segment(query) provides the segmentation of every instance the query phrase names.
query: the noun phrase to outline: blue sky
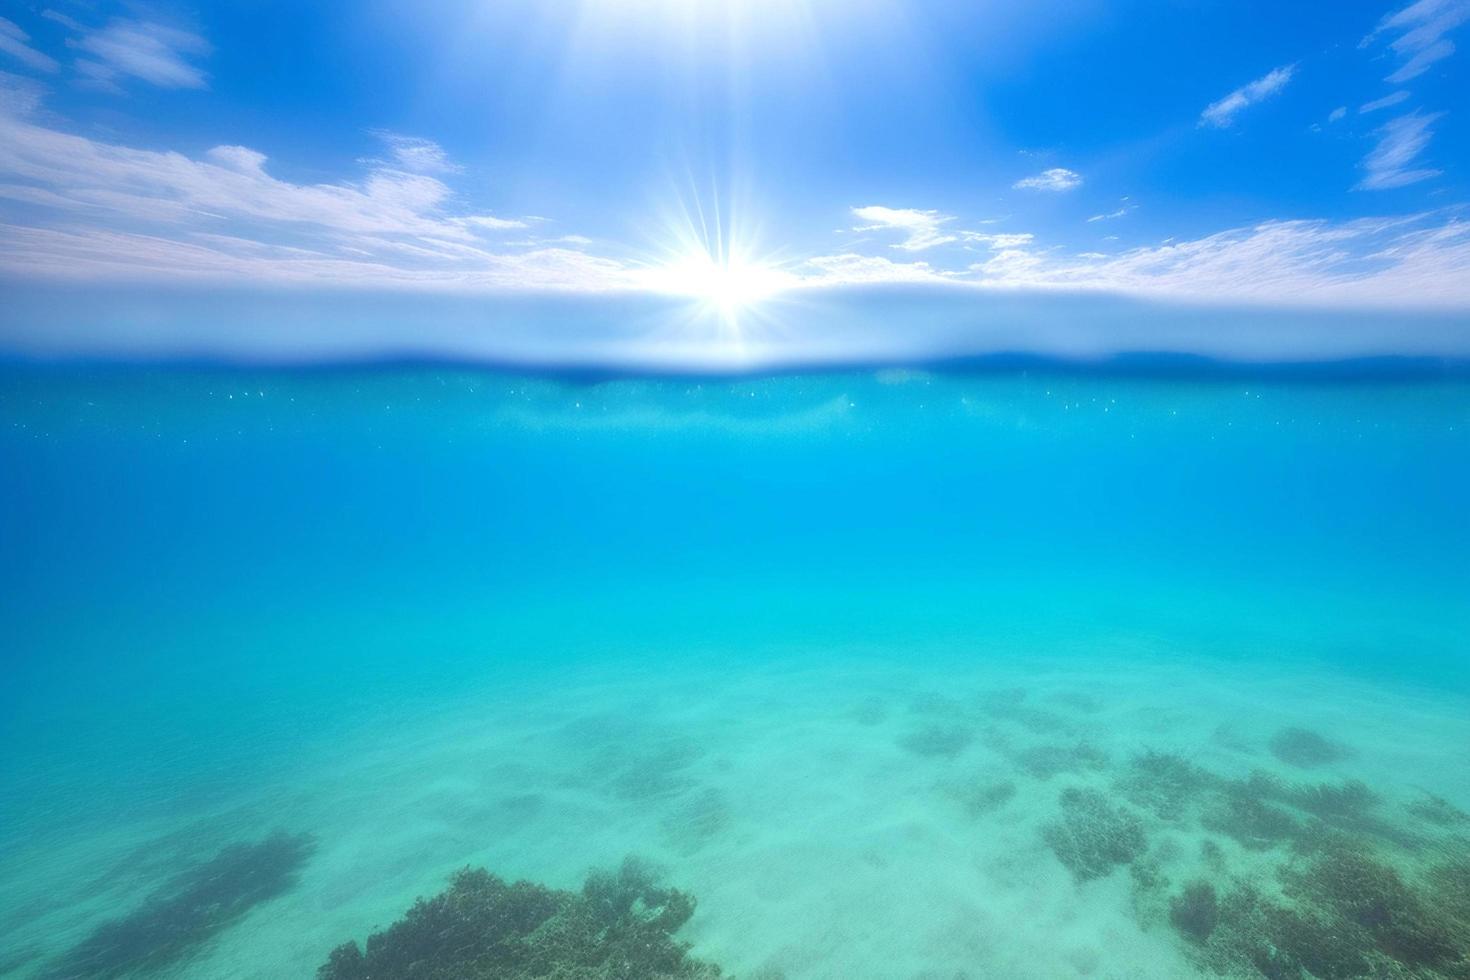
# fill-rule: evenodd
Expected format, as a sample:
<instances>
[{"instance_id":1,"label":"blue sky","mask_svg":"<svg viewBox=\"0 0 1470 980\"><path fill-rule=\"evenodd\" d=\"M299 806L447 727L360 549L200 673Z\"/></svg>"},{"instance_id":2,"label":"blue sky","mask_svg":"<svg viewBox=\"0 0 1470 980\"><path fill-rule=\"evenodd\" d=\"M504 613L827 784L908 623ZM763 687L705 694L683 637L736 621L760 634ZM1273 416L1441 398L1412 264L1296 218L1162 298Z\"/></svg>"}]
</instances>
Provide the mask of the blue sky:
<instances>
[{"instance_id":1,"label":"blue sky","mask_svg":"<svg viewBox=\"0 0 1470 980\"><path fill-rule=\"evenodd\" d=\"M294 295L320 345L444 346L430 316L331 317L327 297L392 293L484 312L482 333L539 320L527 295L546 297L544 317L562 322L591 295L646 299L644 351L663 341L737 353L819 329L836 356L859 290L899 290L927 313L893 332L922 331L939 303L948 338L973 325L972 348L992 343L1001 312L1035 300L1024 321L1086 321L1088 307L1057 296L1137 303L1163 324L1182 307L1258 311L1281 332L1294 310L1306 321L1334 312L1380 323L1353 351L1470 352L1470 125L1465 117L1470 0L1323 4L1211 2L888 2L884 0L508 0L422 4L353 3L142 4L61 0L0 6L0 269L15 302L0 317L0 340L19 348L143 336L156 346L245 347L270 334L264 314ZM197 295L232 295L227 315L201 323Z\"/></svg>"}]
</instances>

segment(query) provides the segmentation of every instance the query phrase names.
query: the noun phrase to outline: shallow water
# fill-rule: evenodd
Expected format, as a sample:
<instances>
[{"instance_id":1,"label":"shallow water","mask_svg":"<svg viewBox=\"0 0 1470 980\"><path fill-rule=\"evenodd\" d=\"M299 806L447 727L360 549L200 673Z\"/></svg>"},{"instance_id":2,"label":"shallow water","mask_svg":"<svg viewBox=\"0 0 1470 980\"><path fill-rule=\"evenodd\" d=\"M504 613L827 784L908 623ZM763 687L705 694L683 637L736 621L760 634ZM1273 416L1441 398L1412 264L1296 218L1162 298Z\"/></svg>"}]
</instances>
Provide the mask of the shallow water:
<instances>
[{"instance_id":1,"label":"shallow water","mask_svg":"<svg viewBox=\"0 0 1470 980\"><path fill-rule=\"evenodd\" d=\"M0 596L6 680L0 695L0 976L309 977L340 942L366 939L466 864L564 889L634 853L699 903L678 937L737 977L1142 977L1365 974L1393 959L1427 976L1454 975L1459 948L1423 951L1359 921L1358 960L1260 963L1247 947L1281 908L1317 923L1347 914L1323 884L1350 859L1384 869L1453 936L1470 922L1470 428L1470 386L1465 381L883 372L725 380L570 381L426 367L313 371L9 366L0 370ZM281 873L222 899L168 901L258 858ZM1203 881L1224 910L1200 927L1186 889ZM1248 888L1260 896L1249 927L1230 900Z\"/></svg>"}]
</instances>

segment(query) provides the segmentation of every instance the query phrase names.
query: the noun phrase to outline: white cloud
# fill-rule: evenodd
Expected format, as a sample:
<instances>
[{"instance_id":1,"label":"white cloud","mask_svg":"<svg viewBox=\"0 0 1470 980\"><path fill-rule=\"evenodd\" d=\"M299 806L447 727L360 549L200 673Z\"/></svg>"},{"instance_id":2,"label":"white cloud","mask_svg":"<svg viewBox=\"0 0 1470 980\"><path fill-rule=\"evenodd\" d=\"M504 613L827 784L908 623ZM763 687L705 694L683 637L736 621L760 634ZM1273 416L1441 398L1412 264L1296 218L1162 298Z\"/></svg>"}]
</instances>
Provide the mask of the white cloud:
<instances>
[{"instance_id":1,"label":"white cloud","mask_svg":"<svg viewBox=\"0 0 1470 980\"><path fill-rule=\"evenodd\" d=\"M46 9L41 12L41 17L59 24L71 31L79 33L86 31L86 27L73 18L54 9Z\"/></svg>"},{"instance_id":2,"label":"white cloud","mask_svg":"<svg viewBox=\"0 0 1470 980\"><path fill-rule=\"evenodd\" d=\"M1080 175L1069 169L1059 167L1048 169L1036 175L1019 180L1012 186L1017 189L1025 189L1058 192L1070 191L1081 185L1084 181Z\"/></svg>"},{"instance_id":3,"label":"white cloud","mask_svg":"<svg viewBox=\"0 0 1470 980\"><path fill-rule=\"evenodd\" d=\"M386 250L361 255L345 248L330 254L223 235L176 239L125 231L0 225L0 270L30 280L159 282L164 283L267 283L373 289L410 289L454 292L511 289L587 291L627 288L629 272L621 263L570 249L546 248L503 254L484 252L457 262L447 254L424 248L418 258L433 258L432 264L413 264L411 255L395 256Z\"/></svg>"},{"instance_id":4,"label":"white cloud","mask_svg":"<svg viewBox=\"0 0 1470 980\"><path fill-rule=\"evenodd\" d=\"M849 252L835 255L812 257L802 264L810 271L802 280L803 285L816 286L942 282L950 281L926 262L894 262L886 257L870 256Z\"/></svg>"},{"instance_id":5,"label":"white cloud","mask_svg":"<svg viewBox=\"0 0 1470 980\"><path fill-rule=\"evenodd\" d=\"M417 173L459 173L461 168L453 163L440 145L429 139L408 136L376 129L373 134L384 142L393 156L394 164L407 171Z\"/></svg>"},{"instance_id":6,"label":"white cloud","mask_svg":"<svg viewBox=\"0 0 1470 980\"><path fill-rule=\"evenodd\" d=\"M1280 92L1292 78L1296 65L1287 65L1273 70L1262 77L1234 91L1209 106L1202 112L1198 125L1225 128L1233 124L1234 118L1239 112L1252 105L1257 104Z\"/></svg>"},{"instance_id":7,"label":"white cloud","mask_svg":"<svg viewBox=\"0 0 1470 980\"><path fill-rule=\"evenodd\" d=\"M1321 221L1275 221L1192 240L1140 248L1105 258L1067 257L1021 250L1007 252L974 268L981 283L992 286L1079 289L1215 303L1246 303L1285 307L1357 308L1470 308L1470 223L1453 218L1436 223L1432 215L1390 219L1363 219L1341 223Z\"/></svg>"},{"instance_id":8,"label":"white cloud","mask_svg":"<svg viewBox=\"0 0 1470 980\"><path fill-rule=\"evenodd\" d=\"M54 74L59 68L59 64L52 58L29 46L29 35L13 22L0 16L0 51L9 54L31 69Z\"/></svg>"},{"instance_id":9,"label":"white cloud","mask_svg":"<svg viewBox=\"0 0 1470 980\"><path fill-rule=\"evenodd\" d=\"M437 178L380 165L357 182L300 185L273 177L265 155L248 147L221 145L198 157L100 142L40 125L26 116L32 104L0 99L0 201L18 201L43 210L48 217L35 227L8 226L0 236L4 268L29 275L167 278L174 269L180 279L226 277L297 282L411 284L430 286L540 285L573 288L604 288L618 277L619 264L562 246L535 245L521 253L491 251L479 231L523 227L526 223L457 210L451 189Z\"/></svg>"},{"instance_id":10,"label":"white cloud","mask_svg":"<svg viewBox=\"0 0 1470 980\"><path fill-rule=\"evenodd\" d=\"M203 89L207 87L207 76L187 59L207 55L212 48L201 36L181 29L153 22L127 19L113 19L103 28L85 33L81 38L68 43L92 57L77 59L76 68L91 83L108 90L118 91L120 78L132 77L163 88Z\"/></svg>"},{"instance_id":11,"label":"white cloud","mask_svg":"<svg viewBox=\"0 0 1470 980\"><path fill-rule=\"evenodd\" d=\"M1117 219L1125 216L1136 209L1137 205L1132 203L1131 203L1127 197L1121 199L1120 207L1111 212L1097 214L1090 217L1086 220L1090 223Z\"/></svg>"},{"instance_id":12,"label":"white cloud","mask_svg":"<svg viewBox=\"0 0 1470 980\"><path fill-rule=\"evenodd\" d=\"M1447 35L1470 20L1470 0L1420 0L1385 17L1363 43L1364 47L1384 35L1398 35L1388 44L1402 62L1399 68L1385 78L1391 83L1399 84L1423 74L1430 66L1454 53L1456 47Z\"/></svg>"},{"instance_id":13,"label":"white cloud","mask_svg":"<svg viewBox=\"0 0 1470 980\"><path fill-rule=\"evenodd\" d=\"M1327 119L1329 123L1334 123L1339 121L1346 117L1347 113L1347 106L1339 106L1330 112Z\"/></svg>"},{"instance_id":14,"label":"white cloud","mask_svg":"<svg viewBox=\"0 0 1470 980\"><path fill-rule=\"evenodd\" d=\"M28 114L38 108L45 90L40 84L28 78L0 71L0 117L6 114L23 115Z\"/></svg>"},{"instance_id":15,"label":"white cloud","mask_svg":"<svg viewBox=\"0 0 1470 980\"><path fill-rule=\"evenodd\" d=\"M911 251L919 251L959 240L959 235L942 231L940 227L954 221L953 216L945 215L933 210L922 210L871 205L851 208L853 215L865 224L855 227L853 231L898 231L904 234L904 239L891 247Z\"/></svg>"},{"instance_id":16,"label":"white cloud","mask_svg":"<svg viewBox=\"0 0 1470 980\"><path fill-rule=\"evenodd\" d=\"M57 130L26 115L25 97L0 101L0 221L0 275L23 281L293 284L368 289L410 289L455 293L521 289L595 291L636 289L641 279L630 253L594 254L586 239L568 235L557 241L491 245L484 233L503 230L498 219L461 204L449 186L437 178L379 164L352 181L303 185L274 177L267 156L251 148L226 144L196 156L103 142ZM1279 221L1112 255L1069 255L1024 233L951 232L942 212L872 207L853 211L868 227L895 230L910 238L936 236L984 245L991 251L984 261L965 269L863 253L855 247L837 255L789 258L782 266L783 284L811 288L861 284L944 284L952 287L1097 291L1208 302L1339 308L1470 308L1470 223L1442 215L1347 222ZM1418 148L1392 152L1381 148L1377 179L1404 179ZM1434 117L1406 117L1427 127Z\"/></svg>"},{"instance_id":17,"label":"white cloud","mask_svg":"<svg viewBox=\"0 0 1470 980\"><path fill-rule=\"evenodd\" d=\"M1432 125L1444 114L1440 113L1424 114L1416 111L1391 120L1378 130L1379 144L1363 159L1362 166L1366 173L1357 188L1374 190L1398 188L1440 175L1440 170L1411 166L1433 138Z\"/></svg>"},{"instance_id":18,"label":"white cloud","mask_svg":"<svg viewBox=\"0 0 1470 980\"><path fill-rule=\"evenodd\" d=\"M520 219L507 219L486 215L476 215L462 219L465 223L494 231L518 230L528 227L528 222Z\"/></svg>"},{"instance_id":19,"label":"white cloud","mask_svg":"<svg viewBox=\"0 0 1470 980\"><path fill-rule=\"evenodd\" d=\"M964 232L965 240L984 244L994 250L1003 250L1031 244L1034 240L1034 235L1030 233L1006 233L986 234L971 232Z\"/></svg>"},{"instance_id":20,"label":"white cloud","mask_svg":"<svg viewBox=\"0 0 1470 980\"><path fill-rule=\"evenodd\" d=\"M1408 91L1400 90L1378 99L1363 104L1358 110L1359 115L1400 104L1411 97Z\"/></svg>"}]
</instances>

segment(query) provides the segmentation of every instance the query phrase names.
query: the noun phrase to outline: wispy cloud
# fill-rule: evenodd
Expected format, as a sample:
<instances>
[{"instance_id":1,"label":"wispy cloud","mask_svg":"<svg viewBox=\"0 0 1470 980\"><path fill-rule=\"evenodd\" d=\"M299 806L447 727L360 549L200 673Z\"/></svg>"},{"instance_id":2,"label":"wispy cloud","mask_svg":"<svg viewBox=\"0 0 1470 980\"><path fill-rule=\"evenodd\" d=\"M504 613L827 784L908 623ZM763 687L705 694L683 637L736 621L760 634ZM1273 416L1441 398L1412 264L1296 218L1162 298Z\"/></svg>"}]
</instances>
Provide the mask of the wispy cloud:
<instances>
[{"instance_id":1,"label":"wispy cloud","mask_svg":"<svg viewBox=\"0 0 1470 980\"><path fill-rule=\"evenodd\" d=\"M902 241L895 243L892 247L909 251L919 251L957 241L961 236L941 230L944 226L954 221L954 217L936 211L871 205L852 208L852 214L864 223L852 229L859 232L878 231L900 231L904 236Z\"/></svg>"},{"instance_id":2,"label":"wispy cloud","mask_svg":"<svg viewBox=\"0 0 1470 980\"><path fill-rule=\"evenodd\" d=\"M120 80L132 77L162 88L202 89L207 87L207 75L189 60L207 55L212 49L206 40L197 34L160 23L130 19L114 19L100 29L88 32L68 43L89 56L77 59L76 70L95 86L111 91L120 91Z\"/></svg>"},{"instance_id":3,"label":"wispy cloud","mask_svg":"<svg viewBox=\"0 0 1470 980\"><path fill-rule=\"evenodd\" d=\"M1123 217L1135 210L1137 205L1131 202L1125 197L1121 200L1120 207L1111 212L1097 214L1092 216L1086 220L1090 223L1112 220Z\"/></svg>"},{"instance_id":4,"label":"wispy cloud","mask_svg":"<svg viewBox=\"0 0 1470 980\"><path fill-rule=\"evenodd\" d=\"M1470 0L1420 0L1385 17L1368 37L1364 38L1362 46L1368 46L1382 36L1395 35L1389 46L1401 61L1400 67L1385 78L1391 83L1399 84L1421 75L1437 62L1452 55L1457 48L1447 35L1470 20Z\"/></svg>"},{"instance_id":5,"label":"wispy cloud","mask_svg":"<svg viewBox=\"0 0 1470 980\"><path fill-rule=\"evenodd\" d=\"M1339 121L1346 117L1347 113L1347 106L1339 106L1330 112L1327 118L1328 123L1334 123Z\"/></svg>"},{"instance_id":6,"label":"wispy cloud","mask_svg":"<svg viewBox=\"0 0 1470 980\"><path fill-rule=\"evenodd\" d=\"M1070 191L1082 185L1083 179L1078 173L1066 168L1057 167L1045 170L1038 174L1019 180L1012 185L1016 189L1023 189L1056 192Z\"/></svg>"},{"instance_id":7,"label":"wispy cloud","mask_svg":"<svg viewBox=\"0 0 1470 980\"><path fill-rule=\"evenodd\" d=\"M0 119L6 115L23 116L34 112L40 105L45 91L43 86L32 79L0 70Z\"/></svg>"},{"instance_id":8,"label":"wispy cloud","mask_svg":"<svg viewBox=\"0 0 1470 980\"><path fill-rule=\"evenodd\" d=\"M589 273L580 285L606 282L611 265L569 248L539 246L515 255L492 251L481 236L483 231L525 226L525 222L493 217L458 206L451 189L437 178L384 165L371 168L359 182L297 184L271 175L265 155L247 147L222 144L197 157L118 145L67 133L33 121L23 100L0 100L0 200L19 201L51 217L41 227L8 227L0 237L9 269L78 275L88 268L105 277L129 270L152 277L175 267L182 278L219 275L264 275L272 279L356 282L381 277L385 283L507 283L529 268L525 255L538 254L547 282L568 283L567 269L574 266ZM65 254L75 256L74 269L66 269Z\"/></svg>"},{"instance_id":9,"label":"wispy cloud","mask_svg":"<svg viewBox=\"0 0 1470 980\"><path fill-rule=\"evenodd\" d=\"M1019 247L1031 244L1036 237L1030 233L1002 233L988 234L972 232L964 232L965 240L985 245L994 250L1002 250Z\"/></svg>"},{"instance_id":10,"label":"wispy cloud","mask_svg":"<svg viewBox=\"0 0 1470 980\"><path fill-rule=\"evenodd\" d=\"M1259 103L1275 95L1285 88L1295 72L1294 64L1277 68L1211 104L1202 112L1198 125L1225 128L1232 125L1237 114L1248 107Z\"/></svg>"},{"instance_id":11,"label":"wispy cloud","mask_svg":"<svg viewBox=\"0 0 1470 980\"><path fill-rule=\"evenodd\" d=\"M59 69L59 65L54 59L30 46L28 34L13 22L0 16L0 51L10 55L32 70L53 73Z\"/></svg>"},{"instance_id":12,"label":"wispy cloud","mask_svg":"<svg viewBox=\"0 0 1470 980\"><path fill-rule=\"evenodd\" d=\"M494 231L522 230L529 226L527 220L501 218L489 215L478 215L462 219L468 224ZM577 239L579 236L563 236L562 240Z\"/></svg>"},{"instance_id":13,"label":"wispy cloud","mask_svg":"<svg viewBox=\"0 0 1470 980\"><path fill-rule=\"evenodd\" d=\"M1358 114L1366 114L1381 109L1400 104L1411 97L1408 91L1400 90L1378 99L1366 103L1359 107Z\"/></svg>"},{"instance_id":14,"label":"wispy cloud","mask_svg":"<svg viewBox=\"0 0 1470 980\"><path fill-rule=\"evenodd\" d=\"M392 155L393 161L397 166L407 171L417 173L436 173L447 174L460 172L462 168L452 162L441 146L433 140L409 136L383 130L374 130L373 135L382 140Z\"/></svg>"},{"instance_id":15,"label":"wispy cloud","mask_svg":"<svg viewBox=\"0 0 1470 980\"><path fill-rule=\"evenodd\" d=\"M1441 171L1424 167L1414 168L1413 164L1433 138L1433 125L1444 113L1425 114L1416 111L1391 120L1378 130L1379 143L1361 162L1366 174L1358 185L1358 189L1378 190L1398 188L1437 176Z\"/></svg>"},{"instance_id":16,"label":"wispy cloud","mask_svg":"<svg viewBox=\"0 0 1470 980\"><path fill-rule=\"evenodd\" d=\"M947 281L948 276L922 261L906 262L895 262L885 257L863 255L852 251L835 255L813 257L802 263L805 281L812 285L849 285L939 282Z\"/></svg>"},{"instance_id":17,"label":"wispy cloud","mask_svg":"<svg viewBox=\"0 0 1470 980\"><path fill-rule=\"evenodd\" d=\"M41 17L61 25L69 30L79 33L86 32L85 26L72 17L53 9L46 9L41 12Z\"/></svg>"},{"instance_id":18,"label":"wispy cloud","mask_svg":"<svg viewBox=\"0 0 1470 980\"><path fill-rule=\"evenodd\" d=\"M1215 303L1246 303L1285 307L1359 308L1470 308L1470 223L1426 214L1403 218L1363 219L1340 223L1321 221L1274 221L1191 240L1135 249L1110 257L1069 257L1018 249L973 267L981 283L992 286L1079 289Z\"/></svg>"},{"instance_id":19,"label":"wispy cloud","mask_svg":"<svg viewBox=\"0 0 1470 980\"><path fill-rule=\"evenodd\" d=\"M531 289L575 292L640 289L633 253L605 244L600 255L578 236L515 246L490 236L529 219L496 218L466 204L437 176L409 172L392 161L371 164L357 179L307 185L277 178L264 154L247 147L223 145L199 155L140 148L70 134L27 114L27 97L0 98L0 215L0 274L14 281L292 284L349 289L406 289L452 293ZM852 210L865 229L897 233L902 252L917 253L939 238L987 247L980 263L897 261L887 248L850 246L837 255L785 258L783 282L797 289L892 283L1007 290L1092 290L1154 298L1332 308L1449 308L1470 311L1470 223L1445 214L1346 222L1280 221L1120 253L1071 255L1024 232L966 232L942 211L870 207ZM1401 148L1380 147L1372 174L1379 180L1406 180L1433 116L1413 116L1393 121ZM1410 124L1420 125L1418 148Z\"/></svg>"}]
</instances>

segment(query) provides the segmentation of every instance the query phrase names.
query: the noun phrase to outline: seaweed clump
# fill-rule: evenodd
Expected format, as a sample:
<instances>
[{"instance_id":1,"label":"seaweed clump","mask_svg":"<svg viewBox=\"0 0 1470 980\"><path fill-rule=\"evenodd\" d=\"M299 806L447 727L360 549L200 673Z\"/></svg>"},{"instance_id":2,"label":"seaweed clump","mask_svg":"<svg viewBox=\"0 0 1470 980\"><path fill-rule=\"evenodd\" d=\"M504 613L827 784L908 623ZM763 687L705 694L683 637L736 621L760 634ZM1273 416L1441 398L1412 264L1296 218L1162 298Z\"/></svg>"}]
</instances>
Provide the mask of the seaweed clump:
<instances>
[{"instance_id":1,"label":"seaweed clump","mask_svg":"<svg viewBox=\"0 0 1470 980\"><path fill-rule=\"evenodd\" d=\"M1196 881L1186 886L1182 893L1170 901L1170 918L1175 927L1185 936L1195 942L1200 943L1206 942L1220 920L1219 905L1214 887L1206 881Z\"/></svg>"},{"instance_id":2,"label":"seaweed clump","mask_svg":"<svg viewBox=\"0 0 1470 980\"><path fill-rule=\"evenodd\" d=\"M1141 821L1128 810L1112 805L1104 794L1096 790L1072 787L1063 791L1060 797L1061 819L1043 826L1043 838L1078 882L1107 876L1116 865L1130 863L1145 852L1147 844Z\"/></svg>"},{"instance_id":3,"label":"seaweed clump","mask_svg":"<svg viewBox=\"0 0 1470 980\"><path fill-rule=\"evenodd\" d=\"M1329 834L1312 857L1296 859L1280 873L1282 900L1268 898L1249 884L1240 883L1217 901L1213 917L1202 892L1191 896L1192 886L1174 901L1173 924L1190 943L1196 958L1216 973L1258 975L1277 980L1372 978L1462 978L1470 976L1470 921L1465 920L1466 907L1455 904L1453 882L1440 874L1430 875L1431 893L1418 888L1392 867L1379 861L1361 839Z\"/></svg>"},{"instance_id":4,"label":"seaweed clump","mask_svg":"<svg viewBox=\"0 0 1470 980\"><path fill-rule=\"evenodd\" d=\"M1128 772L1118 780L1117 788L1130 802L1147 809L1166 820L1178 820L1207 793L1217 788L1221 780L1182 756L1148 750L1130 760Z\"/></svg>"},{"instance_id":5,"label":"seaweed clump","mask_svg":"<svg viewBox=\"0 0 1470 980\"><path fill-rule=\"evenodd\" d=\"M1299 768L1312 768L1337 762L1350 756L1351 752L1347 747L1309 730L1297 727L1289 727L1276 733L1269 742L1270 751L1281 761Z\"/></svg>"},{"instance_id":6,"label":"seaweed clump","mask_svg":"<svg viewBox=\"0 0 1470 980\"><path fill-rule=\"evenodd\" d=\"M1289 790L1279 779L1256 770L1246 780L1224 780L1205 808L1200 823L1208 829L1224 834L1250 850L1266 850L1299 838L1302 833L1301 823L1289 811L1271 802L1280 800Z\"/></svg>"},{"instance_id":7,"label":"seaweed clump","mask_svg":"<svg viewBox=\"0 0 1470 980\"><path fill-rule=\"evenodd\" d=\"M146 898L136 910L123 917L105 922L63 957L47 975L57 977L115 978L146 970L153 971L188 957L259 904L282 894L294 885L299 871L315 849L314 837L279 832L259 842L231 845L206 862L180 874Z\"/></svg>"},{"instance_id":8,"label":"seaweed clump","mask_svg":"<svg viewBox=\"0 0 1470 980\"><path fill-rule=\"evenodd\" d=\"M1406 808L1409 813L1422 820L1440 827L1452 827L1470 822L1470 815L1445 799L1436 795L1425 792L1421 797L1407 804Z\"/></svg>"},{"instance_id":9,"label":"seaweed clump","mask_svg":"<svg viewBox=\"0 0 1470 980\"><path fill-rule=\"evenodd\" d=\"M1329 911L1347 928L1362 931L1378 952L1411 967L1434 967L1454 962L1470 954L1470 936L1447 916L1436 910L1405 882L1395 869L1379 862L1363 850L1345 843L1330 843L1324 852L1302 866L1289 868L1282 878L1285 894Z\"/></svg>"},{"instance_id":10,"label":"seaweed clump","mask_svg":"<svg viewBox=\"0 0 1470 980\"><path fill-rule=\"evenodd\" d=\"M713 980L722 974L717 966L688 957L688 946L672 936L693 914L696 900L685 892L658 886L648 866L630 857L618 870L593 872L579 893L523 881L508 883L483 869L463 869L453 876L448 889L429 899L420 898L400 921L368 938L365 951L352 941L335 948L317 973L318 980L529 980Z\"/></svg>"}]
</instances>

